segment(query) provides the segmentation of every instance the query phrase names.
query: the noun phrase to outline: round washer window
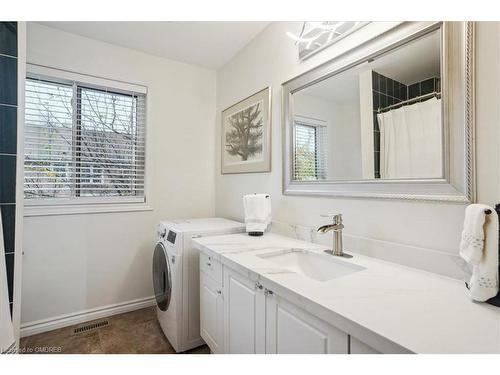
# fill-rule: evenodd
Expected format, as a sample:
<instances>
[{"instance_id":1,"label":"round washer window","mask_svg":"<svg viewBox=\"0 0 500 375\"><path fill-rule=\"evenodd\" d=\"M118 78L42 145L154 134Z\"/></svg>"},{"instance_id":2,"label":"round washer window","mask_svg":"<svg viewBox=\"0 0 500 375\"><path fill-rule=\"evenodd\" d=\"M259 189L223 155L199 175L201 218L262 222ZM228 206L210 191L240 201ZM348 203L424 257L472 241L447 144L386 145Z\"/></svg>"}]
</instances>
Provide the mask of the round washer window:
<instances>
[{"instance_id":1,"label":"round washer window","mask_svg":"<svg viewBox=\"0 0 500 375\"><path fill-rule=\"evenodd\" d=\"M170 264L165 246L161 243L158 243L154 249L152 270L153 272L153 283L155 296L157 305L160 310L165 311L168 309L171 297L171 273Z\"/></svg>"}]
</instances>

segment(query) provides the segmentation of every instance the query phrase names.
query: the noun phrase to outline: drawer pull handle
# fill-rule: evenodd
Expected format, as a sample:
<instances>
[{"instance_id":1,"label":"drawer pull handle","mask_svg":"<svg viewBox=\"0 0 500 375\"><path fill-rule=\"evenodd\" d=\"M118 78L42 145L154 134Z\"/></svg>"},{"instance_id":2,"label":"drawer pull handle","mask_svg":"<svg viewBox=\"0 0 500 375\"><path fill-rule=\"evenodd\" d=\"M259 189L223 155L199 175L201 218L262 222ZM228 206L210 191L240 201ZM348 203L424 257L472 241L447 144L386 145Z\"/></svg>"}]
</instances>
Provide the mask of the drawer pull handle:
<instances>
[{"instance_id":1,"label":"drawer pull handle","mask_svg":"<svg viewBox=\"0 0 500 375\"><path fill-rule=\"evenodd\" d=\"M273 291L266 288L264 294L268 296L270 296L274 294L274 293Z\"/></svg>"},{"instance_id":2,"label":"drawer pull handle","mask_svg":"<svg viewBox=\"0 0 500 375\"><path fill-rule=\"evenodd\" d=\"M222 291L221 290L217 290L217 294L221 295L222 293Z\"/></svg>"},{"instance_id":3,"label":"drawer pull handle","mask_svg":"<svg viewBox=\"0 0 500 375\"><path fill-rule=\"evenodd\" d=\"M258 282L256 282L255 285L255 289L257 289L262 290L263 288L263 286Z\"/></svg>"},{"instance_id":4,"label":"drawer pull handle","mask_svg":"<svg viewBox=\"0 0 500 375\"><path fill-rule=\"evenodd\" d=\"M206 262L206 265L209 267L211 267L212 264L210 262Z\"/></svg>"}]
</instances>

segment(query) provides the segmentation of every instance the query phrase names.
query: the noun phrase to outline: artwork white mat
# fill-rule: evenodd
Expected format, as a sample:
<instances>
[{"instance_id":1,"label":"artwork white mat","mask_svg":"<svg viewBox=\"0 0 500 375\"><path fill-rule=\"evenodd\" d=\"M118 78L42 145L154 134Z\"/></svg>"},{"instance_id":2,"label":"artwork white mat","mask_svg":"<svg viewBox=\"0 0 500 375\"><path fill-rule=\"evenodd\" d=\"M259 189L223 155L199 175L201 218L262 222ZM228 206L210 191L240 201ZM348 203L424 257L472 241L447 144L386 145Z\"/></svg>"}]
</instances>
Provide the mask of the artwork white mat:
<instances>
[{"instance_id":1,"label":"artwork white mat","mask_svg":"<svg viewBox=\"0 0 500 375\"><path fill-rule=\"evenodd\" d=\"M270 114L271 89L268 87L228 108L222 112L221 141L221 170L223 174L238 173L269 172L271 168L270 152L271 144L270 140L271 136L270 127L271 127Z\"/></svg>"}]
</instances>

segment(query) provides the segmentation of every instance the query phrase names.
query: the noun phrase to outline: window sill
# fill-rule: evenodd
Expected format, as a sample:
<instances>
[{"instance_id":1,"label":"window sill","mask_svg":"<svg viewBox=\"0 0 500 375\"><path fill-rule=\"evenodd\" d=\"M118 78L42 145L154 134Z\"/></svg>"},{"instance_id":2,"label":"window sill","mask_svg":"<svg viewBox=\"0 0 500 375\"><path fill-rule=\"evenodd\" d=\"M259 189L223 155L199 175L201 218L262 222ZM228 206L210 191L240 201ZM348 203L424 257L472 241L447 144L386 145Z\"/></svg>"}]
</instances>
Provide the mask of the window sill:
<instances>
[{"instance_id":1,"label":"window sill","mask_svg":"<svg viewBox=\"0 0 500 375\"><path fill-rule=\"evenodd\" d=\"M71 204L63 205L65 204L55 205L24 205L24 217L43 216L66 215L91 214L102 213L134 212L149 211L153 211L152 207L145 203L115 203L111 204Z\"/></svg>"}]
</instances>

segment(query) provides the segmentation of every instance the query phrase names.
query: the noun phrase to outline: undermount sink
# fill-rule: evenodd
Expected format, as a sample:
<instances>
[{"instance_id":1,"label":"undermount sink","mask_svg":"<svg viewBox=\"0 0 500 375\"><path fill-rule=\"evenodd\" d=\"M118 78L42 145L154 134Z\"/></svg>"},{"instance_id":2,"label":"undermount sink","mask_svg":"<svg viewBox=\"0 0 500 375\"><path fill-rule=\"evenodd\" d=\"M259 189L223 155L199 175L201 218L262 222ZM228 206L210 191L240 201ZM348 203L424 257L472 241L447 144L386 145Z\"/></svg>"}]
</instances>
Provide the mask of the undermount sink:
<instances>
[{"instance_id":1,"label":"undermount sink","mask_svg":"<svg viewBox=\"0 0 500 375\"><path fill-rule=\"evenodd\" d=\"M286 249L258 255L259 257L286 269L297 273L318 281L326 281L353 273L366 269L360 266L347 263L337 259L333 255L322 254L300 249Z\"/></svg>"}]
</instances>

